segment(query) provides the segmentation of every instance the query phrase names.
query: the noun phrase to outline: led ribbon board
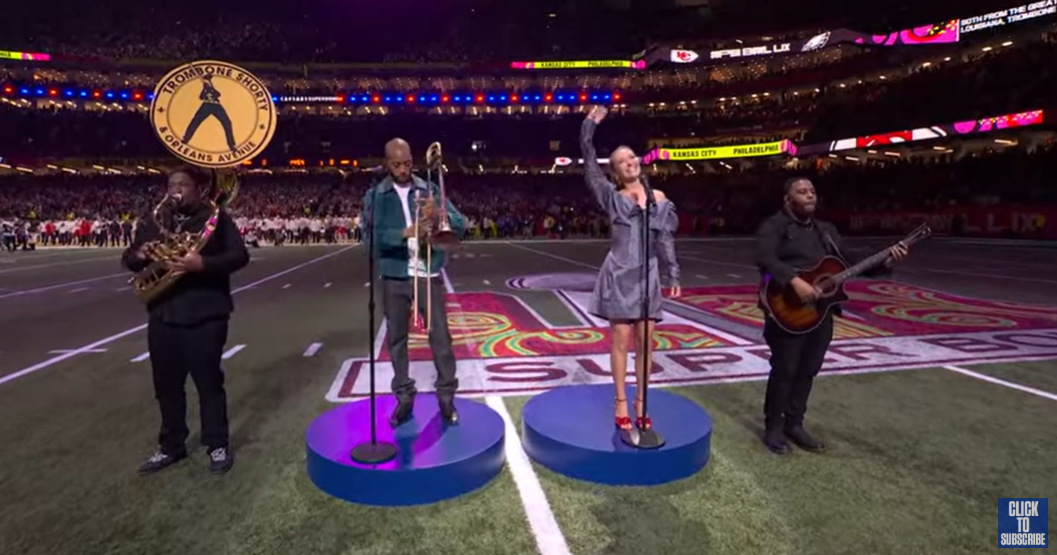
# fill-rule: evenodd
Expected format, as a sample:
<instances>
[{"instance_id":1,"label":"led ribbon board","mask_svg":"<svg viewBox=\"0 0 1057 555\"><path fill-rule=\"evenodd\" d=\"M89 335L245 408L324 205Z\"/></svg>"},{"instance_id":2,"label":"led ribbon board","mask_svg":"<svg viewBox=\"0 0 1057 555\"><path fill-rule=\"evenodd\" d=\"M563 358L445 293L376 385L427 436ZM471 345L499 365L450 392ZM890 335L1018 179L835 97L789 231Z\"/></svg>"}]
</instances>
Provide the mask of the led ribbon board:
<instances>
[{"instance_id":1,"label":"led ribbon board","mask_svg":"<svg viewBox=\"0 0 1057 555\"><path fill-rule=\"evenodd\" d=\"M43 53L33 53L13 51L6 51L0 50L0 59L32 61L50 61L50 55Z\"/></svg>"},{"instance_id":2,"label":"led ribbon board","mask_svg":"<svg viewBox=\"0 0 1057 555\"><path fill-rule=\"evenodd\" d=\"M648 164L656 160L669 161L689 161L727 159L750 157L756 157L776 155L790 152L793 148L791 142L786 140L776 142L742 145L680 149L674 149L662 148L653 150L643 158L643 163Z\"/></svg>"},{"instance_id":3,"label":"led ribbon board","mask_svg":"<svg viewBox=\"0 0 1057 555\"><path fill-rule=\"evenodd\" d=\"M641 70L646 68L646 62L642 60L633 61L629 60L585 60L583 61L519 61L511 62L510 67L514 69L537 70L585 69L597 69L608 68Z\"/></svg>"},{"instance_id":4,"label":"led ribbon board","mask_svg":"<svg viewBox=\"0 0 1057 555\"><path fill-rule=\"evenodd\" d=\"M836 29L823 32L805 40L778 42L727 49L713 50L702 56L691 50L671 49L669 59L673 63L692 63L701 58L704 63L722 63L727 60L734 59L810 52L844 43L875 46L946 44L958 42L962 35L986 29L1025 22L1057 14L1057 0L1039 0L1034 2L981 15L964 18L957 18L877 35L872 35L848 29Z\"/></svg>"},{"instance_id":5,"label":"led ribbon board","mask_svg":"<svg viewBox=\"0 0 1057 555\"><path fill-rule=\"evenodd\" d=\"M1042 0L1019 6L994 12L988 14L960 19L960 33L965 34L985 29L1018 23L1057 13L1057 0Z\"/></svg>"},{"instance_id":6,"label":"led ribbon board","mask_svg":"<svg viewBox=\"0 0 1057 555\"><path fill-rule=\"evenodd\" d=\"M860 149L902 145L907 143L990 132L998 130L1026 127L1043 123L1043 109L1023 112L919 128L881 133L841 139L825 143L819 143L800 147L799 154L810 155Z\"/></svg>"}]
</instances>

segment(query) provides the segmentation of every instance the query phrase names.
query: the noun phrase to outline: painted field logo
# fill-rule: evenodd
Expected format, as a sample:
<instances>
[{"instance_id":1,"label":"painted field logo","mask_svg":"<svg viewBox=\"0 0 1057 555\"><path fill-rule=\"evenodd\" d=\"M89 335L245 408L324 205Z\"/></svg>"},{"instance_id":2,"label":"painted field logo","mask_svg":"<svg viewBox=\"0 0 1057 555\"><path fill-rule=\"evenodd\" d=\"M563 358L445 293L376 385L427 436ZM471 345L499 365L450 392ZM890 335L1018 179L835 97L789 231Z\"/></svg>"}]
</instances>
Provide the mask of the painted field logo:
<instances>
[{"instance_id":1,"label":"painted field logo","mask_svg":"<svg viewBox=\"0 0 1057 555\"><path fill-rule=\"evenodd\" d=\"M846 288L852 298L835 327L835 336L822 372L854 373L960 364L1057 358L1057 308L966 299L894 282L853 282ZM609 325L587 313L590 292L580 287L580 280L565 275L560 279L539 280L522 277L507 283L517 290L511 294L488 292L460 293L447 295L449 320L458 366L461 394L472 396L533 393L568 384L609 382ZM762 319L754 286L737 285L685 289L683 298L665 304L665 319L657 328L652 381L660 386L764 378L769 370L769 352L761 337ZM333 403L354 400L370 391L365 359L345 360L327 396ZM433 384L435 372L426 337L412 336L409 347L410 373L424 392ZM386 393L393 373L383 326L375 346L379 390ZM546 281L570 284L545 291Z\"/></svg>"},{"instance_id":2,"label":"painted field logo","mask_svg":"<svg viewBox=\"0 0 1057 555\"><path fill-rule=\"evenodd\" d=\"M999 498L998 503L998 548L1048 548L1048 498Z\"/></svg>"},{"instance_id":3,"label":"painted field logo","mask_svg":"<svg viewBox=\"0 0 1057 555\"><path fill-rule=\"evenodd\" d=\"M178 67L166 75L156 87L151 107L151 121L157 135L171 152L186 162L197 166L213 168L233 167L259 154L270 142L275 131L277 116L271 94L259 79L244 69L226 62L212 61L197 61Z\"/></svg>"}]
</instances>

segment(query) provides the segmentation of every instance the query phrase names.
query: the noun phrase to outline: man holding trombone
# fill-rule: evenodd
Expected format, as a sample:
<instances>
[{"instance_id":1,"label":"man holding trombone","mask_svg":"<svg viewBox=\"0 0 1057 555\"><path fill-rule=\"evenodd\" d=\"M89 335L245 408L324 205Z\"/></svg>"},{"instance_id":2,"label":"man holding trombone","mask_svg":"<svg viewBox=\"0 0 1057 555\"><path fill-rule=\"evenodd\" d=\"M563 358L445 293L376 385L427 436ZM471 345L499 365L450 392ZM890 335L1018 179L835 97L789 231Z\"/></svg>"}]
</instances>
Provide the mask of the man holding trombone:
<instances>
[{"instance_id":1,"label":"man holding trombone","mask_svg":"<svg viewBox=\"0 0 1057 555\"><path fill-rule=\"evenodd\" d=\"M390 417L390 424L395 427L411 418L416 393L415 382L409 375L408 341L411 331L424 331L427 335L437 373L435 388L441 414L446 423L455 424L458 420L454 399L458 384L455 359L447 320L446 307L440 273L446 261L444 250L455 244L465 228L465 219L445 197L439 143L431 145L426 164L437 169L439 186L412 174L412 156L410 146L403 139L393 139L385 145L385 178L368 190L364 198L361 221L364 233L373 233L377 263L382 280L383 309L388 325L388 350L395 374L390 387L399 402Z\"/></svg>"}]
</instances>

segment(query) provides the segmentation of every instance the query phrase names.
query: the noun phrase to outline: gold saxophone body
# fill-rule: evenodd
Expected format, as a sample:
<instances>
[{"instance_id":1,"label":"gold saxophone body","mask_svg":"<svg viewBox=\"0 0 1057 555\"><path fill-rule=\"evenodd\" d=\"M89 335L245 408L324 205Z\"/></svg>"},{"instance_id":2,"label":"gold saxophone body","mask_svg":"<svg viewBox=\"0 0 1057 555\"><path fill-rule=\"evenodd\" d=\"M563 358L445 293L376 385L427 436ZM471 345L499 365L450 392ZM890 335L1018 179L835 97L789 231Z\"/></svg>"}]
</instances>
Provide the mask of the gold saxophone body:
<instances>
[{"instance_id":1,"label":"gold saxophone body","mask_svg":"<svg viewBox=\"0 0 1057 555\"><path fill-rule=\"evenodd\" d=\"M229 205L237 195L239 185L237 175L232 170L213 170L212 188L207 199L211 213L202 230L198 232L174 231L174 220L175 200L169 193L155 207L151 215L160 231L160 237L147 244L147 254L150 261L147 267L133 276L129 281L137 297L144 303L150 303L167 291L183 276L183 272L171 270L167 266L168 261L180 259L192 253L199 253L208 243L216 229L220 211Z\"/></svg>"}]
</instances>

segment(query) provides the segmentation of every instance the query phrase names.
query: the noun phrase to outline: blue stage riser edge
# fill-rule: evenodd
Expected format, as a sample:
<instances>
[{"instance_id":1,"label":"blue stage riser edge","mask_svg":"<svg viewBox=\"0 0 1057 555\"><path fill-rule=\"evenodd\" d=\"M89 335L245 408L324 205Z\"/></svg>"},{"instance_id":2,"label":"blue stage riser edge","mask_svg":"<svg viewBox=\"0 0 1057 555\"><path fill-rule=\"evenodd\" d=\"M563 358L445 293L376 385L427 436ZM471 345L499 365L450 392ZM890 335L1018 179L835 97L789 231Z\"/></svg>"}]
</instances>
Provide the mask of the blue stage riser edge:
<instances>
[{"instance_id":1,"label":"blue stage riser edge","mask_svg":"<svg viewBox=\"0 0 1057 555\"><path fill-rule=\"evenodd\" d=\"M663 390L650 391L650 411L655 429L664 439L663 445L656 449L637 449L623 443L613 420L613 390L610 384L579 384L555 388L531 398L522 409L521 436L526 453L538 464L558 474L594 483L618 486L648 486L669 483L693 476L708 465L711 450L712 420L705 409L688 398ZM635 391L627 391L627 397L631 399Z\"/></svg>"},{"instance_id":2,"label":"blue stage riser edge","mask_svg":"<svg viewBox=\"0 0 1057 555\"><path fill-rule=\"evenodd\" d=\"M659 485L687 478L695 474L707 465L710 459L710 447L711 433L704 444L688 446L663 452L664 456L644 459L639 452L614 454L623 459L623 469L616 473L611 472L611 468L592 461L590 457L567 453L562 455L563 446L523 426L524 447L528 455L536 462L556 473L580 480L607 485L628 486L646 486ZM658 467L662 467L664 472L658 472Z\"/></svg>"},{"instance_id":3,"label":"blue stage riser edge","mask_svg":"<svg viewBox=\"0 0 1057 555\"><path fill-rule=\"evenodd\" d=\"M479 457L478 466L463 472L453 473L451 468L422 469L412 473L406 472L374 471L363 469L350 473L350 467L336 463L316 454L306 444L308 476L322 492L342 500L360 504L378 506L407 506L433 503L460 496L483 487L500 473L505 463L504 441L500 441ZM356 475L358 479L349 479Z\"/></svg>"}]
</instances>

